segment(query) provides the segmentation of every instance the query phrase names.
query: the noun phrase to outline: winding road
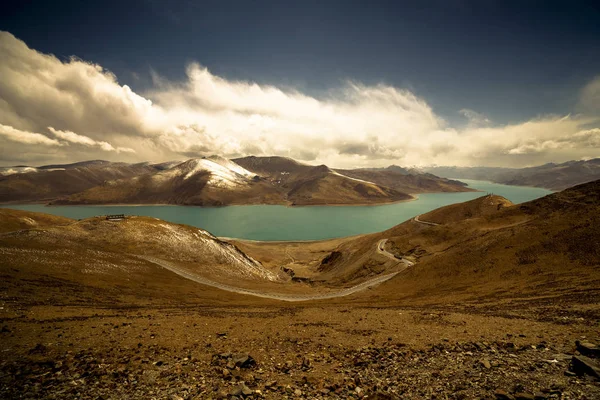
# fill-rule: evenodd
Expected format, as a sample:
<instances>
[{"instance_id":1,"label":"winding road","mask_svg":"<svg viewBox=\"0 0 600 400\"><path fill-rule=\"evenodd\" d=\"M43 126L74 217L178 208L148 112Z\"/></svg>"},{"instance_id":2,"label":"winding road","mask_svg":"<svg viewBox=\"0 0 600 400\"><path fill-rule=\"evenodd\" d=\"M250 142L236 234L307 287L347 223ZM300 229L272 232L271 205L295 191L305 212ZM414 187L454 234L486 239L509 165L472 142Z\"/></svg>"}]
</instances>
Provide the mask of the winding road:
<instances>
[{"instance_id":1,"label":"winding road","mask_svg":"<svg viewBox=\"0 0 600 400\"><path fill-rule=\"evenodd\" d=\"M420 215L416 215L413 220L418 223L419 223L432 226L437 226L441 224L431 222L423 221L419 219Z\"/></svg>"},{"instance_id":2,"label":"winding road","mask_svg":"<svg viewBox=\"0 0 600 400\"><path fill-rule=\"evenodd\" d=\"M397 272L401 272L407 268L414 265L415 263L407 259L403 258L398 258L393 254L385 250L385 243L386 243L388 239L383 239L378 242L377 247L377 251L380 255L381 254L398 262L403 262L406 266L401 270Z\"/></svg>"},{"instance_id":3,"label":"winding road","mask_svg":"<svg viewBox=\"0 0 600 400\"><path fill-rule=\"evenodd\" d=\"M293 302L328 299L347 296L362 291L386 281L390 279L409 266L408 265L400 271L376 277L352 287L339 290L327 293L317 294L302 294L296 295L276 293L269 293L248 289L231 286L210 280L184 270L166 261L153 257L136 255L138 257L171 271L185 278L196 282L205 285L231 292L265 298Z\"/></svg>"}]
</instances>

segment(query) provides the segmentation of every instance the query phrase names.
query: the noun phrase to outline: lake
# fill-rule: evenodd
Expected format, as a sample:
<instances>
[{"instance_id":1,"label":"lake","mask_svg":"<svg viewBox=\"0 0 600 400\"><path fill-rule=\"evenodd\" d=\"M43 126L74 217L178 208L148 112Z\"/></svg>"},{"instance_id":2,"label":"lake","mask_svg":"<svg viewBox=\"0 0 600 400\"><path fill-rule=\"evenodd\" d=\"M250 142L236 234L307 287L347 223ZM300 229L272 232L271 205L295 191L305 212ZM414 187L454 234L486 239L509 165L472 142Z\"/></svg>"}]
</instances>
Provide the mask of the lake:
<instances>
[{"instance_id":1,"label":"lake","mask_svg":"<svg viewBox=\"0 0 600 400\"><path fill-rule=\"evenodd\" d=\"M460 179L481 192L419 194L416 201L374 206L315 206L291 207L272 205L252 205L242 206L208 207L157 205L141 206L56 206L48 207L40 204L18 205L3 205L2 207L31 211L42 212L78 219L107 214L141 215L159 218L167 221L191 225L207 230L217 236L267 241L282 240L315 240L347 236L382 231L416 216L446 205L467 201L489 193L500 195L516 203L520 203L542 197L553 192L545 189L497 184L483 181Z\"/></svg>"}]
</instances>

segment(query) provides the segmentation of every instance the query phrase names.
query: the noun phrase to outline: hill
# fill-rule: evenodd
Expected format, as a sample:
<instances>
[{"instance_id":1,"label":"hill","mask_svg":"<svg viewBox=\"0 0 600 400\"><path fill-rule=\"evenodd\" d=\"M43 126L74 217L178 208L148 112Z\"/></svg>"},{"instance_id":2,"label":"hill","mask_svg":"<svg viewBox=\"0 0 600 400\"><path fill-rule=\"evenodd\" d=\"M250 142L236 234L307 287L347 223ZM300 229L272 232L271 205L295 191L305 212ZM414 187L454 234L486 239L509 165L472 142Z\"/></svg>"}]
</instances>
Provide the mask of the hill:
<instances>
[{"instance_id":1,"label":"hill","mask_svg":"<svg viewBox=\"0 0 600 400\"><path fill-rule=\"evenodd\" d=\"M75 222L71 219L49 214L23 211L0 208L0 233L36 228L61 225L66 225Z\"/></svg>"},{"instance_id":2,"label":"hill","mask_svg":"<svg viewBox=\"0 0 600 400\"><path fill-rule=\"evenodd\" d=\"M179 162L173 161L155 164L146 162L134 164L119 163L97 160L66 164L35 167L25 166L5 167L0 169L0 202L7 203L30 202L49 202L53 204L170 204L212 206L239 204L336 205L378 204L412 199L409 193L471 191L463 183L394 166L384 169L360 170L333 170L324 165L318 166L307 165L286 157L247 157L230 160L217 156L212 156Z\"/></svg>"},{"instance_id":3,"label":"hill","mask_svg":"<svg viewBox=\"0 0 600 400\"><path fill-rule=\"evenodd\" d=\"M275 186L284 192L287 199L297 205L326 204L370 204L411 199L410 193L470 191L464 183L436 177L430 174L419 174L413 171L406 173L399 172L397 167L390 167L390 169L348 170L331 169L325 165L317 166L306 165L285 157L258 157L252 156L232 160L241 166L265 177Z\"/></svg>"},{"instance_id":4,"label":"hill","mask_svg":"<svg viewBox=\"0 0 600 400\"><path fill-rule=\"evenodd\" d=\"M348 282L362 277L385 272L389 263L375 249L376 244L384 239L387 251L416 263L416 267L410 268L384 284L375 296L379 301L424 302L431 304L451 304L486 301L497 302L501 299L529 298L562 299L567 302L580 301L587 302L597 296L600 279L600 247L596 246L600 238L600 181L595 181L516 206L498 196L487 196L464 203L441 208L401 224L386 231L349 240L337 246L335 261L327 265L327 273L320 278L341 282Z\"/></svg>"},{"instance_id":5,"label":"hill","mask_svg":"<svg viewBox=\"0 0 600 400\"><path fill-rule=\"evenodd\" d=\"M419 173L414 170L408 170L394 165L384 169L366 169L344 170L336 170L340 173L353 178L369 181L381 185L389 187L393 189L407 193L453 192L458 192L473 191L473 189L468 188L466 184L462 182L439 177L428 173Z\"/></svg>"},{"instance_id":6,"label":"hill","mask_svg":"<svg viewBox=\"0 0 600 400\"><path fill-rule=\"evenodd\" d=\"M458 398L524 398L543 397L598 398L600 390L593 380L593 360L579 355L598 350L599 294L600 182L594 182L524 204L511 205L499 197L485 197L457 206L437 210L421 217L437 218L439 225L410 220L381 233L326 241L286 243L225 242L199 229L144 217L130 217L114 221L98 218L53 222L40 215L7 210L0 213L0 309L3 361L0 365L0 398L106 397L131 398L233 398L243 392L246 398L339 398L412 399L444 396ZM288 299L312 300L300 304L256 297L265 293L285 293ZM38 221L39 226L21 230L23 217ZM348 293L342 297L325 297L333 291ZM372 281L393 274L392 279Z\"/></svg>"},{"instance_id":7,"label":"hill","mask_svg":"<svg viewBox=\"0 0 600 400\"><path fill-rule=\"evenodd\" d=\"M38 168L28 167L16 167L20 173L13 168L5 168L3 174L0 174L0 202L44 202L83 191L116 179L124 179L150 173L158 170L154 166L137 164L133 165L124 163L113 163L106 161L91 161L72 164L44 166Z\"/></svg>"},{"instance_id":8,"label":"hill","mask_svg":"<svg viewBox=\"0 0 600 400\"><path fill-rule=\"evenodd\" d=\"M216 156L206 158L189 160L165 170L129 178L106 182L102 185L54 202L54 204L170 204L213 206L236 204L285 204L296 205L380 203L410 199L409 195L370 183L342 176L324 166L307 166L292 160L279 157L236 159L235 162Z\"/></svg>"},{"instance_id":9,"label":"hill","mask_svg":"<svg viewBox=\"0 0 600 400\"><path fill-rule=\"evenodd\" d=\"M600 179L600 158L590 160L570 161L560 164L549 163L539 166L518 169L512 168L468 167L429 167L424 170L440 176L459 179L469 179L488 180L497 183L513 185L540 187L553 190L562 190L580 184Z\"/></svg>"},{"instance_id":10,"label":"hill","mask_svg":"<svg viewBox=\"0 0 600 400\"><path fill-rule=\"evenodd\" d=\"M255 174L226 159L216 156L207 158L192 159L178 164L167 169L134 177L105 182L104 184L56 201L53 204L170 204L212 206L235 204L274 203L277 198L277 192L266 182L262 180Z\"/></svg>"}]
</instances>

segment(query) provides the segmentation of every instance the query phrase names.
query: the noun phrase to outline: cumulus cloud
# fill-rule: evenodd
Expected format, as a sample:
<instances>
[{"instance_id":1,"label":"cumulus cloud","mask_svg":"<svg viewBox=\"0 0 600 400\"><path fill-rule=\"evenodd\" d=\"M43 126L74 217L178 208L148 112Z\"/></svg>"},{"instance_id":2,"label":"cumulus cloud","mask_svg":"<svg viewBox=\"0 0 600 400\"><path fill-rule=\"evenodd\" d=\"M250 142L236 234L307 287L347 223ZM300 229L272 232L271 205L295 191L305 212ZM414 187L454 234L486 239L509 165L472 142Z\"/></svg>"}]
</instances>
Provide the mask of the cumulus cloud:
<instances>
[{"instance_id":1,"label":"cumulus cloud","mask_svg":"<svg viewBox=\"0 0 600 400\"><path fill-rule=\"evenodd\" d=\"M120 85L116 76L98 65L75 58L62 61L52 55L37 52L7 32L0 33L0 124L35 136L0 132L0 146L9 141L36 160L44 156L31 149L37 145L54 146L55 152L48 152L48 161L68 155L72 158L82 159L91 155L129 161L180 159L215 154L231 157L250 155L280 155L338 167L372 166L393 164L526 165L538 162L558 161L599 155L600 146L595 128L598 121L595 114L540 117L529 121L505 125L495 125L489 118L474 110L464 109L457 111L467 118L468 124L460 129L448 125L425 100L410 91L386 85L364 85L358 82L349 82L319 98L296 91L244 81L235 81L216 76L200 64L194 63L187 66L185 79L176 83L153 74L153 87L143 93L135 93L126 85ZM595 80L582 91L582 102L589 108L595 101L597 92ZM54 138L35 133L50 130Z\"/></svg>"}]
</instances>

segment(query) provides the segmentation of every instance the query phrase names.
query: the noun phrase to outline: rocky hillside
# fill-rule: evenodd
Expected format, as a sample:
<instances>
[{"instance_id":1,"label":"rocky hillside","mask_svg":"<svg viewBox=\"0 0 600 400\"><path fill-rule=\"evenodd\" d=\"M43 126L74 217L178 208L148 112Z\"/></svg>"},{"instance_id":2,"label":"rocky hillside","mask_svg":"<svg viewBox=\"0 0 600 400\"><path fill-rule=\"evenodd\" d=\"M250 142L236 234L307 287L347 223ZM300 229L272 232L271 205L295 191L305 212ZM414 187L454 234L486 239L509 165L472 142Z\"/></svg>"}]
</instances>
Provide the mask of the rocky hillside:
<instances>
[{"instance_id":1,"label":"rocky hillside","mask_svg":"<svg viewBox=\"0 0 600 400\"><path fill-rule=\"evenodd\" d=\"M377 242L385 239L387 251L417 263L411 268L382 285L376 297L415 302L466 301L486 298L495 301L502 297L543 295L548 298L557 297L569 299L579 295L584 302L598 295L600 248L596 245L600 240L600 181L595 181L516 206L497 196L487 196L468 202L438 209L383 232L352 239L336 248L337 256L322 278L347 281L377 273L384 273L389 267L389 260L375 252Z\"/></svg>"},{"instance_id":2,"label":"rocky hillside","mask_svg":"<svg viewBox=\"0 0 600 400\"><path fill-rule=\"evenodd\" d=\"M233 245L220 240L204 230L158 220L154 218L130 216L119 220L108 220L103 217L88 218L80 221L58 218L52 220L43 214L1 209L0 216L0 256L4 261L2 268L4 279L3 290L20 298L18 293L19 281L26 276L33 281L39 279L40 286L48 286L44 296L58 298L62 295L61 287L78 287L77 291L66 296L75 296L82 291L101 289L107 290L107 295L117 295L123 290L121 294L152 291L153 297L162 292L160 279L165 276L169 277L167 281L185 282L185 286L192 284L197 288L202 286L189 280L189 276L215 283L234 285L238 287L280 281L278 274L267 269Z\"/></svg>"}]
</instances>

